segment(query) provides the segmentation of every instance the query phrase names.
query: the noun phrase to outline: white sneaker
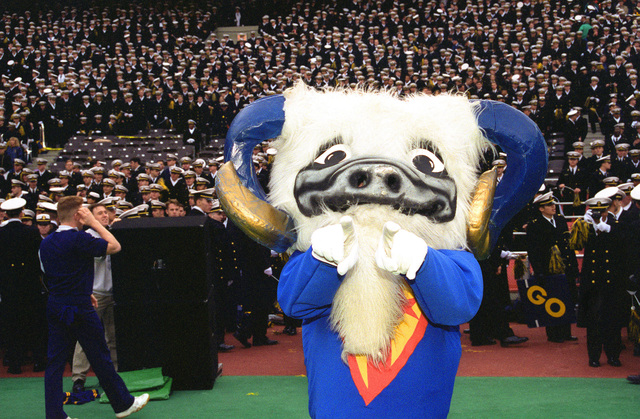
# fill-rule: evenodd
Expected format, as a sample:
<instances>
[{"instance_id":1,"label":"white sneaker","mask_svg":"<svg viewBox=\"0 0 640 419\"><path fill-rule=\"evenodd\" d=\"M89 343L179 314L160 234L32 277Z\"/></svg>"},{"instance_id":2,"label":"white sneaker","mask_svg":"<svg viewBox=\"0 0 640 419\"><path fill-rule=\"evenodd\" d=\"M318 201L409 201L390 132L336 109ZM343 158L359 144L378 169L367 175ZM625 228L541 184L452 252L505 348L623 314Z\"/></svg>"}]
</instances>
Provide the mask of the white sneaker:
<instances>
[{"instance_id":1,"label":"white sneaker","mask_svg":"<svg viewBox=\"0 0 640 419\"><path fill-rule=\"evenodd\" d=\"M132 406L126 410L122 412L116 414L116 418L124 418L142 409L146 405L149 400L149 394L145 393L145 394L135 397Z\"/></svg>"}]
</instances>

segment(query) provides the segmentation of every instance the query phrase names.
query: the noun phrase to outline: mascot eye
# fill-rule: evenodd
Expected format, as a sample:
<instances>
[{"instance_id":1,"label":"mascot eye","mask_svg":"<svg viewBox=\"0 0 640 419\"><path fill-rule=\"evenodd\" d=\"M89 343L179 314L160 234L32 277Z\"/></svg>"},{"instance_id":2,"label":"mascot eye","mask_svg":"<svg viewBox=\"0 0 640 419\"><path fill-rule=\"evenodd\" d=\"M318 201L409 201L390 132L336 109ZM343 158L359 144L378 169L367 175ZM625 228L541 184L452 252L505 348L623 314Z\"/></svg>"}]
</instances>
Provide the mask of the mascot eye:
<instances>
[{"instance_id":1,"label":"mascot eye","mask_svg":"<svg viewBox=\"0 0 640 419\"><path fill-rule=\"evenodd\" d=\"M319 156L314 160L313 167L327 167L335 165L346 159L350 157L350 153L348 148L343 144L336 144L325 151Z\"/></svg>"},{"instance_id":2,"label":"mascot eye","mask_svg":"<svg viewBox=\"0 0 640 419\"><path fill-rule=\"evenodd\" d=\"M421 172L427 174L440 174L444 172L445 168L444 164L440 158L435 154L431 151L423 149L416 149L411 152L411 158L412 162L417 169Z\"/></svg>"}]
</instances>

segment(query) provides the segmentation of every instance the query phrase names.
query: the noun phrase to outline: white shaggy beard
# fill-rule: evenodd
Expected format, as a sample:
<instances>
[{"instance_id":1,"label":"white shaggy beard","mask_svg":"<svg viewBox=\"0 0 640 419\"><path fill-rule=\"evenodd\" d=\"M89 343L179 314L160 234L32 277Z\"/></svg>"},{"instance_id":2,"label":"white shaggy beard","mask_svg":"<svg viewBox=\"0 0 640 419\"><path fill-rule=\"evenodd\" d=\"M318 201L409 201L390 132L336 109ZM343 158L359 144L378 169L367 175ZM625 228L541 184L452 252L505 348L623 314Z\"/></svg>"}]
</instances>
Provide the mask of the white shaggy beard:
<instances>
[{"instance_id":1,"label":"white shaggy beard","mask_svg":"<svg viewBox=\"0 0 640 419\"><path fill-rule=\"evenodd\" d=\"M384 223L381 219L379 211L364 211L356 210L352 215L357 234L358 250L358 260L354 267L348 271L334 298L330 319L333 330L337 332L343 341L342 359L346 362L348 355L364 355L375 364L383 363L390 349L390 343L394 336L395 328L403 319L403 307L406 301L402 288L404 283L404 278L376 267L375 254Z\"/></svg>"}]
</instances>

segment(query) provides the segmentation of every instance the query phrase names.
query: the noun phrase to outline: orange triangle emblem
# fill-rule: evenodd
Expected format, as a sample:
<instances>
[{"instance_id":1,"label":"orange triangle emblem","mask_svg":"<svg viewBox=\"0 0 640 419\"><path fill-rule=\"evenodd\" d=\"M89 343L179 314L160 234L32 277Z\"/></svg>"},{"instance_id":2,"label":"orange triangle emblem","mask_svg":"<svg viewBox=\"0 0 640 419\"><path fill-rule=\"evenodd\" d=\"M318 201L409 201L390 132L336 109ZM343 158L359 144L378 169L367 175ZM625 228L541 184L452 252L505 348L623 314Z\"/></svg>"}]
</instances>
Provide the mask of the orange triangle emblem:
<instances>
[{"instance_id":1,"label":"orange triangle emblem","mask_svg":"<svg viewBox=\"0 0 640 419\"><path fill-rule=\"evenodd\" d=\"M385 361L379 365L374 365L368 362L366 356L360 355L348 355L348 364L352 378L366 406L385 388L390 384L404 366L424 335L428 322L419 307L413 295L406 289L407 301L403 308L404 312L403 318L400 324L396 326L394 338L391 342L390 349Z\"/></svg>"}]
</instances>

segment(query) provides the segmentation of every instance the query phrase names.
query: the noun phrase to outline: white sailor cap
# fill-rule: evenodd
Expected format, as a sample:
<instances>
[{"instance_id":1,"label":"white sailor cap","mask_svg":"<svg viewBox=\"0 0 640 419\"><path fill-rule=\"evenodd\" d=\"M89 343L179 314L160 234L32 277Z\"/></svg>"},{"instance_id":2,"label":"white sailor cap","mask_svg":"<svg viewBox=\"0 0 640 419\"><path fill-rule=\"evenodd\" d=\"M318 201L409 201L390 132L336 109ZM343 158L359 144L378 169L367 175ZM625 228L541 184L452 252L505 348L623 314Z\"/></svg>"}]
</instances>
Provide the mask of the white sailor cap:
<instances>
[{"instance_id":1,"label":"white sailor cap","mask_svg":"<svg viewBox=\"0 0 640 419\"><path fill-rule=\"evenodd\" d=\"M616 186L611 186L613 187L608 187L603 189L594 195L594 198L608 198L612 200L615 199L620 199L625 198L626 194Z\"/></svg>"},{"instance_id":2,"label":"white sailor cap","mask_svg":"<svg viewBox=\"0 0 640 419\"><path fill-rule=\"evenodd\" d=\"M49 202L39 202L38 205L38 207L42 208L43 210L53 212L57 212L57 204L56 204Z\"/></svg>"},{"instance_id":3,"label":"white sailor cap","mask_svg":"<svg viewBox=\"0 0 640 419\"><path fill-rule=\"evenodd\" d=\"M546 205L553 203L555 200L552 192L549 192L539 195L534 199L533 203L539 205L539 206Z\"/></svg>"},{"instance_id":4,"label":"white sailor cap","mask_svg":"<svg viewBox=\"0 0 640 419\"><path fill-rule=\"evenodd\" d=\"M603 210L607 208L608 208L611 203L611 199L610 198L602 197L597 197L593 196L595 197L589 199L585 201L585 205L589 206L592 209L598 209Z\"/></svg>"},{"instance_id":5,"label":"white sailor cap","mask_svg":"<svg viewBox=\"0 0 640 419\"><path fill-rule=\"evenodd\" d=\"M640 201L640 187L638 186L636 186L631 192L630 194L631 198L635 201Z\"/></svg>"},{"instance_id":6,"label":"white sailor cap","mask_svg":"<svg viewBox=\"0 0 640 419\"><path fill-rule=\"evenodd\" d=\"M7 200L0 205L0 209L4 211L11 211L20 209L26 206L26 200L22 198L12 198L8 200Z\"/></svg>"}]
</instances>

